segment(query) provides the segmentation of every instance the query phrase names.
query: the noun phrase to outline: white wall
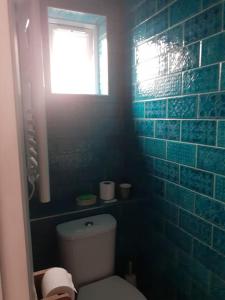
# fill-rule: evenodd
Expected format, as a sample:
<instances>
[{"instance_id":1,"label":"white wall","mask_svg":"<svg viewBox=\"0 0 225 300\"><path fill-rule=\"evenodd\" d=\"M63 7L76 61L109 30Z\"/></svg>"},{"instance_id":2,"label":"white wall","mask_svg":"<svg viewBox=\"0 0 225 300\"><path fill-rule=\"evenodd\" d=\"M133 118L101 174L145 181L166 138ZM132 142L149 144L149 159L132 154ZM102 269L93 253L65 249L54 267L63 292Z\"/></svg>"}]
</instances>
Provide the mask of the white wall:
<instances>
[{"instance_id":1,"label":"white wall","mask_svg":"<svg viewBox=\"0 0 225 300\"><path fill-rule=\"evenodd\" d=\"M29 288L30 286L30 263L29 256L27 227L24 204L25 199L24 195L23 182L21 175L21 158L19 154L19 145L18 130L16 116L16 93L14 87L13 67L12 65L8 9L9 4L7 0L0 0L0 18L1 22L0 31L0 101L0 270L2 278L3 299L6 300L27 300L32 298Z\"/></svg>"}]
</instances>

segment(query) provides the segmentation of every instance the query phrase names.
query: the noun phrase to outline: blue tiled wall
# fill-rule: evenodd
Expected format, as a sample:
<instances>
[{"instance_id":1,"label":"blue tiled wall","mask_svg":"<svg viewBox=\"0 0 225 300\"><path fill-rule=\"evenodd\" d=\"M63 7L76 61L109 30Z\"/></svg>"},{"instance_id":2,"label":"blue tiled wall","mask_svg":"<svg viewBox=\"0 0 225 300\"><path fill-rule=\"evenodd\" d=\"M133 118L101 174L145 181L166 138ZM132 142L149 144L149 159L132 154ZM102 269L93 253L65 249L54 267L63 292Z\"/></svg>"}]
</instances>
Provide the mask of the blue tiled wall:
<instances>
[{"instance_id":1,"label":"blue tiled wall","mask_svg":"<svg viewBox=\"0 0 225 300\"><path fill-rule=\"evenodd\" d=\"M138 170L137 182L141 182L140 173L149 189L148 203L143 212L143 229L145 233L142 241L143 261L145 268L145 288L150 287L150 295L159 295L160 289L165 291L166 298L161 295L162 299L225 299L225 120L225 48L224 1L208 0L133 0L128 3L129 24L131 52L132 94L133 120L142 154L142 171ZM150 282L156 282L158 277L159 285Z\"/></svg>"}]
</instances>

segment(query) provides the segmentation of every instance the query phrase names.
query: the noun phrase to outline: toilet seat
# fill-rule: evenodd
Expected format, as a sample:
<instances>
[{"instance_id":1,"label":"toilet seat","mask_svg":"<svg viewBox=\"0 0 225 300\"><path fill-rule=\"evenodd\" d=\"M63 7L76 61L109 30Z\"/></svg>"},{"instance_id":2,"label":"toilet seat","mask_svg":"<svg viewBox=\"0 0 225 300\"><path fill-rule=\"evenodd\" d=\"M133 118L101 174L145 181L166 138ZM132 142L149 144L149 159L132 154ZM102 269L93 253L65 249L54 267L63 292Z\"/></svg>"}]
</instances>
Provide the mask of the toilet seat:
<instances>
[{"instance_id":1,"label":"toilet seat","mask_svg":"<svg viewBox=\"0 0 225 300\"><path fill-rule=\"evenodd\" d=\"M78 300L146 300L146 298L138 290L138 289L133 286L123 279L117 276L111 276L111 277L92 283L82 287L79 290L78 296Z\"/></svg>"}]
</instances>

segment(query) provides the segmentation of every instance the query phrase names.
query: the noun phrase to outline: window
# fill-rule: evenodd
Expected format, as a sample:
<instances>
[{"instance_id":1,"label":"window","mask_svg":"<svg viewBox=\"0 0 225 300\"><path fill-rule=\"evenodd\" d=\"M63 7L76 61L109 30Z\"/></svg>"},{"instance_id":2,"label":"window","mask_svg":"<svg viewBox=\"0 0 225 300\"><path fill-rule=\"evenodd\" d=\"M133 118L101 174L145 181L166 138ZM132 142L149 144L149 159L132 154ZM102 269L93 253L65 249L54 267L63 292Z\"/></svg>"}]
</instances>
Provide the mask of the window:
<instances>
[{"instance_id":1,"label":"window","mask_svg":"<svg viewBox=\"0 0 225 300\"><path fill-rule=\"evenodd\" d=\"M51 92L59 94L108 94L108 54L106 28L106 17L75 12L53 8L48 8L49 20L50 62Z\"/></svg>"}]
</instances>

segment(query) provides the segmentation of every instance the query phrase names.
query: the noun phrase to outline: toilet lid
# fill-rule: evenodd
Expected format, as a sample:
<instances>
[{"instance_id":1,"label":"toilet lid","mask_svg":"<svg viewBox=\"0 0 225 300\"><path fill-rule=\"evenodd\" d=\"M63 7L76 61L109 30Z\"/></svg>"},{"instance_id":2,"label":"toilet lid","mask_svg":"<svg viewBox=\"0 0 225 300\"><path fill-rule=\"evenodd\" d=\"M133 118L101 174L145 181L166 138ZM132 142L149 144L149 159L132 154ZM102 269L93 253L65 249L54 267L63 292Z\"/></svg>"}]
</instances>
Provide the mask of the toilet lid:
<instances>
[{"instance_id":1,"label":"toilet lid","mask_svg":"<svg viewBox=\"0 0 225 300\"><path fill-rule=\"evenodd\" d=\"M96 282L95 282L80 288L78 295L78 300L133 300L146 300L146 298L133 286L123 279L117 276L113 276Z\"/></svg>"}]
</instances>

